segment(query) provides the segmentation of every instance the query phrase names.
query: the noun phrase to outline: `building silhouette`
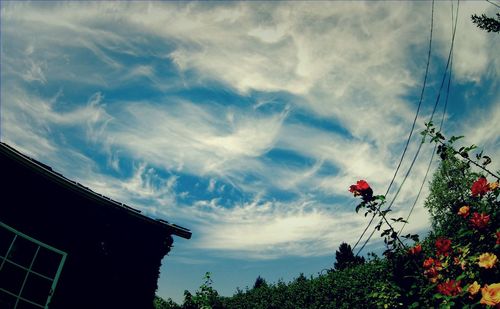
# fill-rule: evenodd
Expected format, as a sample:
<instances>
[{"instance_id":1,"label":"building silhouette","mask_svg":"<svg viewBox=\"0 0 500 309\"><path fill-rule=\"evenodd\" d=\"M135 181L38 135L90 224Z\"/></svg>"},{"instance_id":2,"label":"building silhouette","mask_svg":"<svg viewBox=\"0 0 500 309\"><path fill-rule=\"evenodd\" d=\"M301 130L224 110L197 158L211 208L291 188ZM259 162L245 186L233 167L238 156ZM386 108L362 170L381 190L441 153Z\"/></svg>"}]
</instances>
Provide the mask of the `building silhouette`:
<instances>
[{"instance_id":1,"label":"building silhouette","mask_svg":"<svg viewBox=\"0 0 500 309\"><path fill-rule=\"evenodd\" d=\"M101 308L118 309L124 308L147 309L152 308L162 259L171 249L174 235L188 239L192 236L189 230L163 220L156 220L144 215L139 211L95 192L55 172L48 166L24 155L4 143L0 143L1 200L0 205L0 309L42 308L59 309L97 309Z\"/></svg>"}]
</instances>

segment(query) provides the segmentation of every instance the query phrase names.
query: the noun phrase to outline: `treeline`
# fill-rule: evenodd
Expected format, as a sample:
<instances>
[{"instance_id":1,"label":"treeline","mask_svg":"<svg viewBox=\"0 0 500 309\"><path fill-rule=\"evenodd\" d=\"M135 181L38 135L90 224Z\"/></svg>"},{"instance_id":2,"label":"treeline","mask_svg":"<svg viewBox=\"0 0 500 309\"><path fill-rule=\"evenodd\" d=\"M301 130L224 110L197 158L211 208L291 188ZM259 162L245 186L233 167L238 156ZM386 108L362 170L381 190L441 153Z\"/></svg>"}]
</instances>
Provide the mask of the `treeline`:
<instances>
[{"instance_id":1,"label":"treeline","mask_svg":"<svg viewBox=\"0 0 500 309\"><path fill-rule=\"evenodd\" d=\"M374 258L367 263L338 271L332 270L327 273L314 278L307 278L302 274L291 282L286 283L282 281L269 284L265 282L258 284L260 276L253 287L245 290L238 289L232 297L221 297L206 281L194 295L186 291L183 305L178 305L170 299L164 300L158 298L156 302L156 309L174 308L178 309L219 308L274 308L279 309L294 308L369 308L376 298L382 303L389 303L399 295L378 294L382 291L391 291L394 284L391 278L387 263L384 259Z\"/></svg>"}]
</instances>

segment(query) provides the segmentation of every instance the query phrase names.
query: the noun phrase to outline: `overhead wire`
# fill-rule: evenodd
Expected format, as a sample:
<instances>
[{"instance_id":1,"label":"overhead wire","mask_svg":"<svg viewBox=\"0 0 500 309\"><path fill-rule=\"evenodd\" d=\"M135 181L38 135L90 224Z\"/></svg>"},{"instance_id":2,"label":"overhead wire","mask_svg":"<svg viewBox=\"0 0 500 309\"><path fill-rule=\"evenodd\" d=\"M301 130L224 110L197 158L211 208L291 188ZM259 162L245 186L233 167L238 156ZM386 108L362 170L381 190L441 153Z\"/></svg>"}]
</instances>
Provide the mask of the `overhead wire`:
<instances>
[{"instance_id":1,"label":"overhead wire","mask_svg":"<svg viewBox=\"0 0 500 309\"><path fill-rule=\"evenodd\" d=\"M435 143L433 149L430 160L428 165L422 182L416 197L404 222L401 228L397 234L400 235L407 224L419 199L429 173L436 151L437 147L437 143ZM441 132L443 127L448 104L453 70L453 52L451 55L450 70L447 87L446 93L446 97L441 119L439 127L439 132ZM452 14L451 24L453 28L454 22L453 1L451 1L451 16ZM458 20L458 15L454 17Z\"/></svg>"},{"instance_id":2,"label":"overhead wire","mask_svg":"<svg viewBox=\"0 0 500 309\"><path fill-rule=\"evenodd\" d=\"M434 145L430 160L428 165L422 182L416 197L404 222L401 228L398 233L398 235L400 235L407 224L419 199L427 178L436 152L437 147L437 143ZM450 88L452 66L450 69L450 75L448 85L447 96L445 101L445 105L443 109L443 112L441 122L439 127L439 131L441 131L443 126L445 116L447 108L449 90ZM451 64L453 64L453 60L452 58Z\"/></svg>"},{"instance_id":3,"label":"overhead wire","mask_svg":"<svg viewBox=\"0 0 500 309\"><path fill-rule=\"evenodd\" d=\"M433 39L434 17L434 0L433 0L431 7L431 17L430 30L428 50L426 67L423 84L421 91L417 109L407 140L398 164L393 176L387 189L385 195L387 196L394 182L402 163L409 145L416 123L421 106L423 101L423 97L427 82L428 75L431 56L432 44ZM354 251L357 246L374 220L376 213L374 213L371 218L369 222L358 239L354 245L352 250Z\"/></svg>"},{"instance_id":4,"label":"overhead wire","mask_svg":"<svg viewBox=\"0 0 500 309\"><path fill-rule=\"evenodd\" d=\"M441 97L441 95L446 78L449 66L451 61L455 38L459 7L459 1L457 1L456 16L455 23L452 30L452 36L450 48L446 65L441 83L433 110L429 120L430 123L433 118ZM390 210L406 181L416 161L421 150L422 146L424 142L424 137L423 137L414 156L406 174L405 175L402 182L397 191L386 210ZM375 227L356 254L357 257L368 243L373 236L377 229ZM379 207L377 210L380 210L380 205ZM373 217L374 218L376 213L375 213ZM382 223L381 221L379 225Z\"/></svg>"},{"instance_id":5,"label":"overhead wire","mask_svg":"<svg viewBox=\"0 0 500 309\"><path fill-rule=\"evenodd\" d=\"M497 4L488 0L484 0L487 2L499 8L500 8L500 5Z\"/></svg>"}]
</instances>

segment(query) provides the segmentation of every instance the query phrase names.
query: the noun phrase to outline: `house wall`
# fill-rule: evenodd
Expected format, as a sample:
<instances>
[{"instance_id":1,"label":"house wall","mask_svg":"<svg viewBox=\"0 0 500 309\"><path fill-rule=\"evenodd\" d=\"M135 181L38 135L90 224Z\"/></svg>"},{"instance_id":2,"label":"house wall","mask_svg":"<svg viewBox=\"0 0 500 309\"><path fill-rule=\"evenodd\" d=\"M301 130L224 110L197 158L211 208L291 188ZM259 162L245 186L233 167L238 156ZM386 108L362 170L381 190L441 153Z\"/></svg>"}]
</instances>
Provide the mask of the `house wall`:
<instances>
[{"instance_id":1,"label":"house wall","mask_svg":"<svg viewBox=\"0 0 500 309\"><path fill-rule=\"evenodd\" d=\"M113 206L102 198L83 193L81 189L47 173L33 170L33 168L0 153L1 193L0 221L28 235L68 253L67 259L50 305L50 309L107 308L132 308L143 309L152 308L152 303L157 284L161 260L168 252L172 244L172 238L168 230L120 207Z\"/></svg>"}]
</instances>

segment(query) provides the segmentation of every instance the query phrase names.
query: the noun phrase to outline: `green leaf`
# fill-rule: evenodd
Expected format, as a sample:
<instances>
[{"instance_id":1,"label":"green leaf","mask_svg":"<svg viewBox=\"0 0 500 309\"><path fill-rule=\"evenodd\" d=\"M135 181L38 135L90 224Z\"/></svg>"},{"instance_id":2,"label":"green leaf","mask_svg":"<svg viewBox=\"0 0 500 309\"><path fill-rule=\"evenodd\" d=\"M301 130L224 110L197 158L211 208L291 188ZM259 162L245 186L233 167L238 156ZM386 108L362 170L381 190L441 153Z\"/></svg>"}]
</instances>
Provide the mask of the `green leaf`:
<instances>
[{"instance_id":1,"label":"green leaf","mask_svg":"<svg viewBox=\"0 0 500 309\"><path fill-rule=\"evenodd\" d=\"M480 153L476 154L476 159L479 160L481 159L483 152L482 150Z\"/></svg>"},{"instance_id":2,"label":"green leaf","mask_svg":"<svg viewBox=\"0 0 500 309\"><path fill-rule=\"evenodd\" d=\"M460 139L464 137L465 136L453 136L449 139L449 143L451 144Z\"/></svg>"},{"instance_id":3,"label":"green leaf","mask_svg":"<svg viewBox=\"0 0 500 309\"><path fill-rule=\"evenodd\" d=\"M363 205L361 204L359 204L356 208L355 210L357 214L358 212Z\"/></svg>"},{"instance_id":4,"label":"green leaf","mask_svg":"<svg viewBox=\"0 0 500 309\"><path fill-rule=\"evenodd\" d=\"M484 166L485 166L491 163L492 161L490 157L485 155L485 156L482 157L486 160L481 164Z\"/></svg>"},{"instance_id":5,"label":"green leaf","mask_svg":"<svg viewBox=\"0 0 500 309\"><path fill-rule=\"evenodd\" d=\"M388 210L380 211L380 213L383 217L384 216L389 212L393 211L390 209L386 209Z\"/></svg>"}]
</instances>

